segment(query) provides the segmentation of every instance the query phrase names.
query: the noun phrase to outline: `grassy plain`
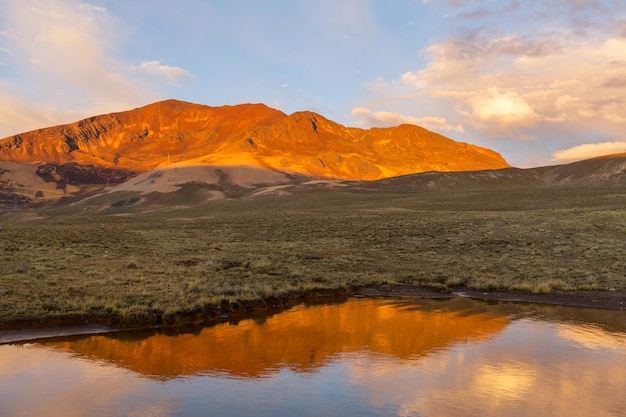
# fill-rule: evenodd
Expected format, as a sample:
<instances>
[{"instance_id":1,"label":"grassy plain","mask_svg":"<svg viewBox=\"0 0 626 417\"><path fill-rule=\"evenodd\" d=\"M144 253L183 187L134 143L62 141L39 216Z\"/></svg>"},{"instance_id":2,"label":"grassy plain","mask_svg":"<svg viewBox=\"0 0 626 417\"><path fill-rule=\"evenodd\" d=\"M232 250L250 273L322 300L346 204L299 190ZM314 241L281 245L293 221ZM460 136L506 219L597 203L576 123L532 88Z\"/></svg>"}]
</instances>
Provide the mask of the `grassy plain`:
<instances>
[{"instance_id":1,"label":"grassy plain","mask_svg":"<svg viewBox=\"0 0 626 417\"><path fill-rule=\"evenodd\" d=\"M318 288L339 289L387 283L424 284L440 287L466 286L486 290L504 288L540 292L581 289L626 290L626 189L582 189L578 188L477 190L409 193L353 189L306 190L292 195L204 202L175 209L168 205L171 195L151 195L147 202L128 206L121 204L98 213L80 206L8 214L0 217L0 325L16 319L50 318L76 315L97 316L118 316L129 322L157 320L165 315L217 306L224 302L266 299ZM161 198L166 205L154 209Z\"/></svg>"}]
</instances>

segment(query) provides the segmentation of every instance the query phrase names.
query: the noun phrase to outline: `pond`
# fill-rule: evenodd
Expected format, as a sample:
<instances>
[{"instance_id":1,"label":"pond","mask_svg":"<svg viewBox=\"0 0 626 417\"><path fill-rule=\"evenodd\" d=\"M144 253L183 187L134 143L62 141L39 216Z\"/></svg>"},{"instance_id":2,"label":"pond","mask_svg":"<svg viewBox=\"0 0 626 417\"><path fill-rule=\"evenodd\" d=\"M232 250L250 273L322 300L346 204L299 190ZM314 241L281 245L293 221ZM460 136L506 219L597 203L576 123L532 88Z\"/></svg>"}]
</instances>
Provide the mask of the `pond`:
<instances>
[{"instance_id":1,"label":"pond","mask_svg":"<svg viewBox=\"0 0 626 417\"><path fill-rule=\"evenodd\" d=\"M626 312L506 303L492 304L461 298L449 300L409 300L353 299L340 304L304 305L264 318L222 324L177 334L153 331L46 339L35 342L0 345L0 415L4 417L23 416L139 416L464 416L626 416Z\"/></svg>"}]
</instances>

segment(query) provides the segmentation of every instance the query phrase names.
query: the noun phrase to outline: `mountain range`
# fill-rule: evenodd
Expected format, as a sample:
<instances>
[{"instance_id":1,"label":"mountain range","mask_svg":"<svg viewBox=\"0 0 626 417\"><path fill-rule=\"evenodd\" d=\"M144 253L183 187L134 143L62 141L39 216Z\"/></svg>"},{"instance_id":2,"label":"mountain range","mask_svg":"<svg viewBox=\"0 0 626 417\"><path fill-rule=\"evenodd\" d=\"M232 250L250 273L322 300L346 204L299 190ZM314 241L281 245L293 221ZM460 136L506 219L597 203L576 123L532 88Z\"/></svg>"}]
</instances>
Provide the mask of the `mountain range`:
<instances>
[{"instance_id":1,"label":"mountain range","mask_svg":"<svg viewBox=\"0 0 626 417\"><path fill-rule=\"evenodd\" d=\"M0 160L22 162L74 163L143 172L172 163L251 166L319 178L372 180L427 171L462 171L501 168L510 166L502 156L491 150L452 140L414 125L370 129L348 128L309 111L288 115L261 104L245 104L233 106L212 107L172 100L167 100L129 111L92 117L75 123L42 129L17 135L0 140Z\"/></svg>"},{"instance_id":2,"label":"mountain range","mask_svg":"<svg viewBox=\"0 0 626 417\"><path fill-rule=\"evenodd\" d=\"M383 187L409 190L483 186L623 185L626 181L626 154L560 166L525 169L512 168L500 154L488 149L456 141L414 125L401 125L396 127L363 129L343 126L313 112L303 111L289 115L259 103L214 107L172 100L166 100L128 111L91 117L74 123L41 129L0 139L0 207L34 206L59 200L66 201L101 193L126 192L144 195L151 193L174 193L198 184L206 185L202 192L194 191L195 198L206 199L287 193L290 186L308 184L335 186Z\"/></svg>"}]
</instances>

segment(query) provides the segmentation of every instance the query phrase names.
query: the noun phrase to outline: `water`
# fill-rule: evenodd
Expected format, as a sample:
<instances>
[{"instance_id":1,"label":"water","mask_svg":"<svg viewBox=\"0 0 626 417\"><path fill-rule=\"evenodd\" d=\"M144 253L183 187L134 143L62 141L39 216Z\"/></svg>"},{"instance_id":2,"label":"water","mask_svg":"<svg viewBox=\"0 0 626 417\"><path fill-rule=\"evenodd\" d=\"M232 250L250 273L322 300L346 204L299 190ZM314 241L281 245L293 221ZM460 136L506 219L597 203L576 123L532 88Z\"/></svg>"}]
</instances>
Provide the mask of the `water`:
<instances>
[{"instance_id":1,"label":"water","mask_svg":"<svg viewBox=\"0 0 626 417\"><path fill-rule=\"evenodd\" d=\"M507 304L489 304L465 299L445 301L351 300L343 304L304 306L260 320L243 320L176 335L153 332L74 337L0 346L0 416L56 417L101 416L430 416L626 416L626 312Z\"/></svg>"}]
</instances>

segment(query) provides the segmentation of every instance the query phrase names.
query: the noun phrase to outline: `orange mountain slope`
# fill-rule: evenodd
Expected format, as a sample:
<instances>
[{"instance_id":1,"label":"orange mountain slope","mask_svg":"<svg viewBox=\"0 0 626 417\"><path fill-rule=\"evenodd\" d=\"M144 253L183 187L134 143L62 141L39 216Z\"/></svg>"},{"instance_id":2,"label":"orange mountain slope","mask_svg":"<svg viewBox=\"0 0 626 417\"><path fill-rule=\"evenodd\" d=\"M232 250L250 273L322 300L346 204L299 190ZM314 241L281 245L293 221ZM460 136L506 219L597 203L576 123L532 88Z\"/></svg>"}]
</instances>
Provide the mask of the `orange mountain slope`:
<instances>
[{"instance_id":1,"label":"orange mountain slope","mask_svg":"<svg viewBox=\"0 0 626 417\"><path fill-rule=\"evenodd\" d=\"M502 156L491 150L452 140L414 125L403 125L392 128L375 128L369 129L347 128L312 112L299 112L289 115L261 104L245 104L234 106L212 107L173 100L167 100L129 111L92 117L75 123L42 129L17 135L0 140L0 160L23 162L39 162L70 163L146 171L171 163L255 166L316 177L371 180L426 171L465 171L504 168L509 166Z\"/></svg>"}]
</instances>

